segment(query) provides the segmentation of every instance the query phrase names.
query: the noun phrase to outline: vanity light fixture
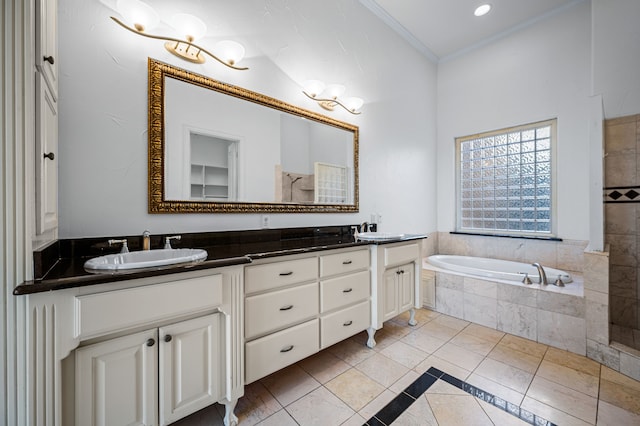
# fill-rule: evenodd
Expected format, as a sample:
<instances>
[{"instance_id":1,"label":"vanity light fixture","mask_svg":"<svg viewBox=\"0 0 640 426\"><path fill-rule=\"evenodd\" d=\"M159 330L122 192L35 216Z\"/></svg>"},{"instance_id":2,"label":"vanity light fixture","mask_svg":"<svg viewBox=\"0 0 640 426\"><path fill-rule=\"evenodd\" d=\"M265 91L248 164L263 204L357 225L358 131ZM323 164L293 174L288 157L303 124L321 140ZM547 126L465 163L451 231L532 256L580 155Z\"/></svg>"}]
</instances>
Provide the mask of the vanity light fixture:
<instances>
[{"instance_id":1,"label":"vanity light fixture","mask_svg":"<svg viewBox=\"0 0 640 426\"><path fill-rule=\"evenodd\" d=\"M482 4L475 9L474 14L477 17L483 16L487 14L491 10L492 6L489 4Z\"/></svg>"},{"instance_id":2,"label":"vanity light fixture","mask_svg":"<svg viewBox=\"0 0 640 426\"><path fill-rule=\"evenodd\" d=\"M175 14L168 22L184 39L150 34L146 32L154 28L160 22L160 18L156 11L149 5L139 0L118 0L115 7L129 25L112 15L111 19L124 28L141 36L165 41L164 47L174 55L191 62L200 64L205 62L205 54L226 66L238 70L245 70L249 67L240 67L236 65L244 56L245 50L243 46L235 41L225 40L216 44L216 51L220 52L216 55L194 43L195 40L205 35L207 29L205 23L198 17L184 13Z\"/></svg>"},{"instance_id":3,"label":"vanity light fixture","mask_svg":"<svg viewBox=\"0 0 640 426\"><path fill-rule=\"evenodd\" d=\"M345 86L337 84L326 85L322 82L318 80L308 80L303 85L303 92L306 96L315 101L323 108L330 111L334 110L335 106L339 105L351 114L357 115L361 113L359 110L362 106L364 102L362 98L353 97L347 98L343 100L339 99L346 90Z\"/></svg>"}]
</instances>

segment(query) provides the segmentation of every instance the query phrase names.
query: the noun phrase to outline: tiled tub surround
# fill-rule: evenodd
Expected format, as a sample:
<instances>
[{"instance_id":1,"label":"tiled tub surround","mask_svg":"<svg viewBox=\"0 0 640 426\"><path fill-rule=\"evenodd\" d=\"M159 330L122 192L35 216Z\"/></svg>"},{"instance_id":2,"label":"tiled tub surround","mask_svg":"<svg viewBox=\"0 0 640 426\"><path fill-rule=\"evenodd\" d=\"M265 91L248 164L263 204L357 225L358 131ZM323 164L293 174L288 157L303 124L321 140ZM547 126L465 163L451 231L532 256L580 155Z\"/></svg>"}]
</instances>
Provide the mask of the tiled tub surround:
<instances>
[{"instance_id":1,"label":"tiled tub surround","mask_svg":"<svg viewBox=\"0 0 640 426\"><path fill-rule=\"evenodd\" d=\"M608 243L603 252L589 250L586 242L569 240L559 241L532 240L464 235L439 232L428 236L433 249L424 254L452 254L495 258L518 261L537 261L546 266L566 270L576 276L581 276L583 284L583 302L574 301L573 308L561 306L570 296L564 295L551 305L538 306L537 295L535 301L535 307L531 306L532 299L525 303L521 300L509 300L507 290L502 289L499 297L496 283L495 318L496 330L498 326L498 305L504 322L509 306L520 316L520 312L530 313L528 318L533 318L532 309L536 311L536 320L539 309L546 317L542 318L543 325L542 332L548 338L558 339L560 335L546 332L553 322L566 317L575 325L580 337L571 339L573 346L564 341L560 347L580 346L580 353L584 354L582 340L586 340L586 356L635 379L640 380L640 352L620 344L611 343L609 323L610 301L609 296L610 252ZM441 289L446 293L457 290L435 285L435 274L434 270L424 269L423 274L423 287L429 287L425 280L431 273L436 289L436 302L444 299ZM483 294L479 294L481 286L466 296L468 301L474 299L485 302L490 309L493 305ZM464 317L464 281L462 287L462 300L459 294L452 293L462 304L453 308ZM546 302L549 298L549 294L544 294L540 300ZM551 294L555 294L553 286L547 286ZM540 330L536 321L536 339ZM516 316L513 321L519 321L524 317ZM513 295L524 290L511 290ZM434 309L443 313L436 304ZM583 313L582 317L577 314L580 309Z\"/></svg>"},{"instance_id":2,"label":"tiled tub surround","mask_svg":"<svg viewBox=\"0 0 640 426\"><path fill-rule=\"evenodd\" d=\"M611 246L610 269L610 292L612 339L640 350L640 264L638 258L638 246L640 239L640 161L638 161L640 138L640 115L605 120L605 189L604 193L605 211L605 239Z\"/></svg>"}]
</instances>

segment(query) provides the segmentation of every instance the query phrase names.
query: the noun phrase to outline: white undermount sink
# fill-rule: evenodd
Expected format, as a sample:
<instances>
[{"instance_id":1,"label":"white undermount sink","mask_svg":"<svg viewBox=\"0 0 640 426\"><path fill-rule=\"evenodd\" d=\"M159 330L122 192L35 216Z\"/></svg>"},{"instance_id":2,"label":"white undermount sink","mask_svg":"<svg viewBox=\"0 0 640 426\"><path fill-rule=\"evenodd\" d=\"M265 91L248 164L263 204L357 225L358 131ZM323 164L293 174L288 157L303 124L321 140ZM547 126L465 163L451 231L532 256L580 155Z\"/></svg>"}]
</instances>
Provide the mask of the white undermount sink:
<instances>
[{"instance_id":1,"label":"white undermount sink","mask_svg":"<svg viewBox=\"0 0 640 426\"><path fill-rule=\"evenodd\" d=\"M357 234L357 238L361 240L387 240L402 239L407 234L400 233L396 233L374 232L364 232Z\"/></svg>"},{"instance_id":2,"label":"white undermount sink","mask_svg":"<svg viewBox=\"0 0 640 426\"><path fill-rule=\"evenodd\" d=\"M110 273L142 269L201 262L207 258L207 251L200 249L182 249L166 249L139 251L124 253L106 255L90 259L84 263L84 267L88 272L97 273Z\"/></svg>"}]
</instances>

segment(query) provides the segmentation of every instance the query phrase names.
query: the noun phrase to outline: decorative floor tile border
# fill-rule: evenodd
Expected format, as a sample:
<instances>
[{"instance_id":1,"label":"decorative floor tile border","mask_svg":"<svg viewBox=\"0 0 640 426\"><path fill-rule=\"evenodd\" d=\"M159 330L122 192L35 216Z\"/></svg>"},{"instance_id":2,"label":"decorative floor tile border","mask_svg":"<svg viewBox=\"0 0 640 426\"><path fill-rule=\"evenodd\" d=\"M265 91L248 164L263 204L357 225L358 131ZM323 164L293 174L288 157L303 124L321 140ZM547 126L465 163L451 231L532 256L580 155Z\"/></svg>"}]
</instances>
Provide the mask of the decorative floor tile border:
<instances>
[{"instance_id":1,"label":"decorative floor tile border","mask_svg":"<svg viewBox=\"0 0 640 426\"><path fill-rule=\"evenodd\" d=\"M529 424L537 426L555 426L555 424L541 417L505 400L441 371L431 366L428 371L424 373L376 414L367 421L364 426L389 426L415 401L438 380L442 380L449 384L510 414Z\"/></svg>"},{"instance_id":2,"label":"decorative floor tile border","mask_svg":"<svg viewBox=\"0 0 640 426\"><path fill-rule=\"evenodd\" d=\"M625 186L623 187L610 187L604 188L603 193L604 203L640 203L640 186Z\"/></svg>"}]
</instances>

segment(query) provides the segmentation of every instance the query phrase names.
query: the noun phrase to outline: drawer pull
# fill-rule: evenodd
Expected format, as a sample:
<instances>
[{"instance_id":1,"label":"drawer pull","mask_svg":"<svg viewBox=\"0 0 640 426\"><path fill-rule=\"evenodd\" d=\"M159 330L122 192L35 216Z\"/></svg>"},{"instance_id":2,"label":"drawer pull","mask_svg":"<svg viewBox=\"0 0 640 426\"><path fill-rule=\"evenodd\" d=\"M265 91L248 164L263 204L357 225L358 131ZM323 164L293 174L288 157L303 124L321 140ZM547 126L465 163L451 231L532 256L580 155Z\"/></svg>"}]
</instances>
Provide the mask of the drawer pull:
<instances>
[{"instance_id":1,"label":"drawer pull","mask_svg":"<svg viewBox=\"0 0 640 426\"><path fill-rule=\"evenodd\" d=\"M293 308L293 305L288 305L286 306L282 307L281 306L280 311L285 311L289 310Z\"/></svg>"},{"instance_id":2,"label":"drawer pull","mask_svg":"<svg viewBox=\"0 0 640 426\"><path fill-rule=\"evenodd\" d=\"M348 288L348 289L343 290L343 293L348 293L352 291L352 288Z\"/></svg>"},{"instance_id":3,"label":"drawer pull","mask_svg":"<svg viewBox=\"0 0 640 426\"><path fill-rule=\"evenodd\" d=\"M281 276L289 276L293 274L293 271L288 271L290 272L285 272L278 274Z\"/></svg>"},{"instance_id":4,"label":"drawer pull","mask_svg":"<svg viewBox=\"0 0 640 426\"><path fill-rule=\"evenodd\" d=\"M343 326L349 326L353 324L353 322L354 321L350 320L348 321L344 323L343 322Z\"/></svg>"},{"instance_id":5,"label":"drawer pull","mask_svg":"<svg viewBox=\"0 0 640 426\"><path fill-rule=\"evenodd\" d=\"M344 265L348 265L352 264L352 261L350 260L345 260L347 261L343 261L342 264Z\"/></svg>"},{"instance_id":6,"label":"drawer pull","mask_svg":"<svg viewBox=\"0 0 640 426\"><path fill-rule=\"evenodd\" d=\"M291 351L294 347L294 345L290 345L280 350L281 353L285 353Z\"/></svg>"}]
</instances>

